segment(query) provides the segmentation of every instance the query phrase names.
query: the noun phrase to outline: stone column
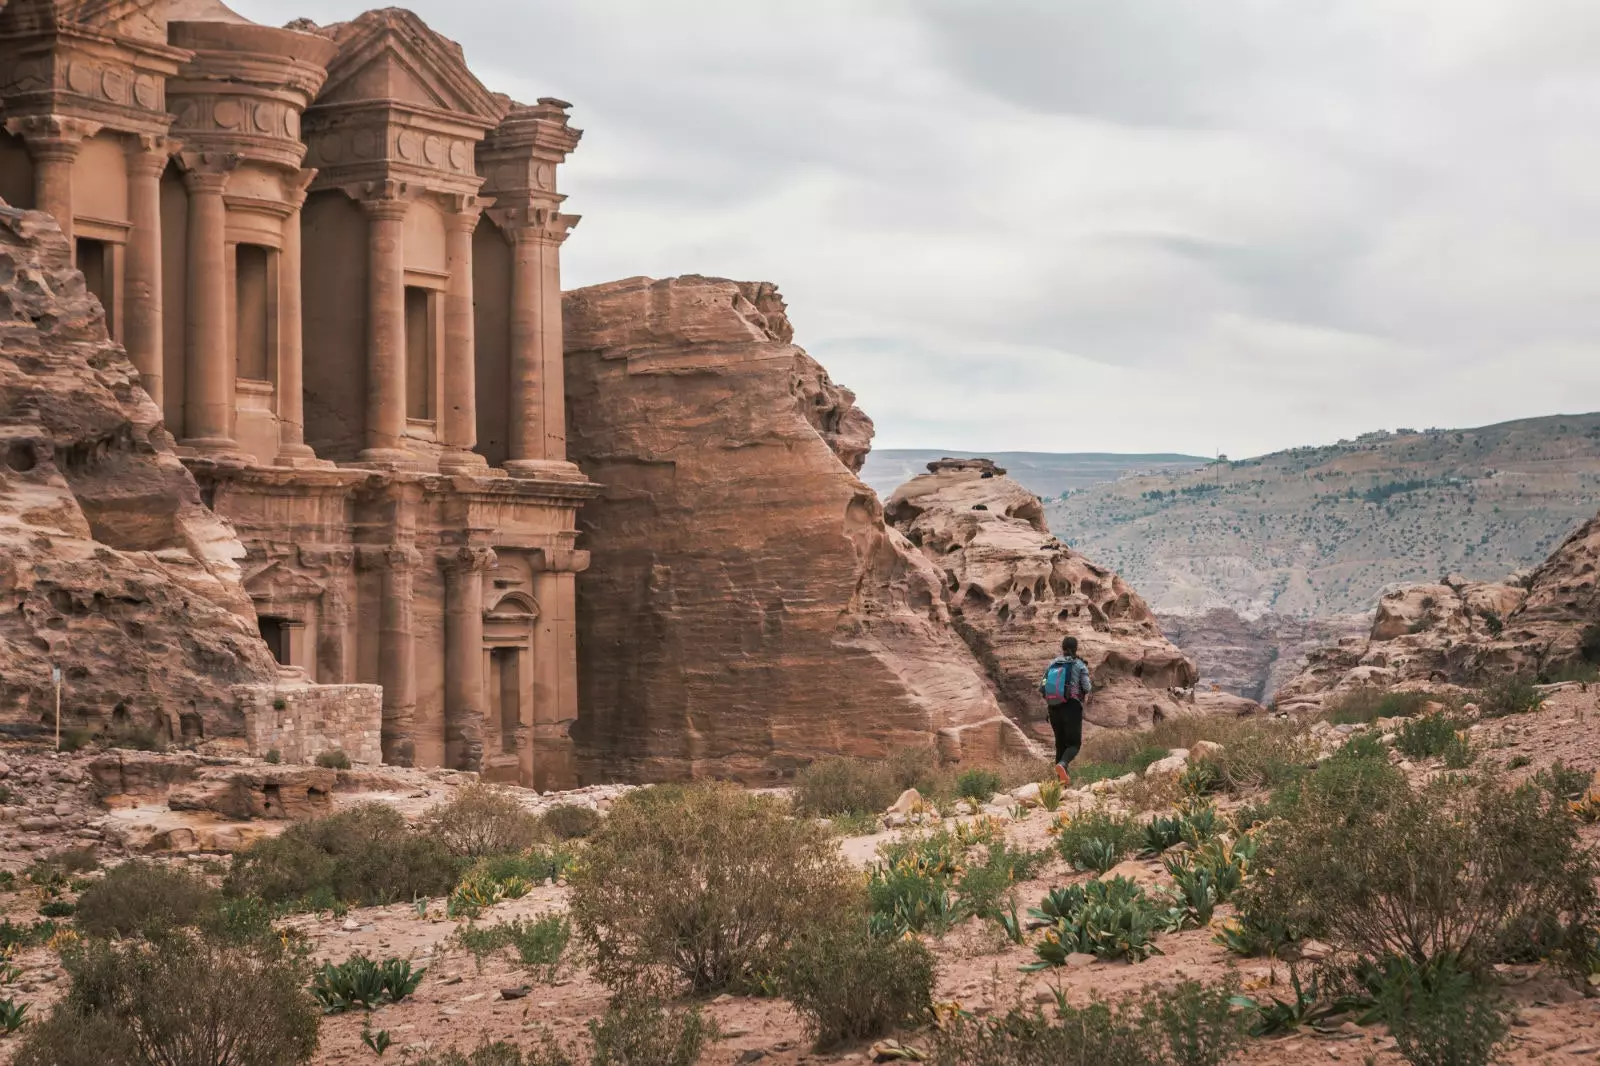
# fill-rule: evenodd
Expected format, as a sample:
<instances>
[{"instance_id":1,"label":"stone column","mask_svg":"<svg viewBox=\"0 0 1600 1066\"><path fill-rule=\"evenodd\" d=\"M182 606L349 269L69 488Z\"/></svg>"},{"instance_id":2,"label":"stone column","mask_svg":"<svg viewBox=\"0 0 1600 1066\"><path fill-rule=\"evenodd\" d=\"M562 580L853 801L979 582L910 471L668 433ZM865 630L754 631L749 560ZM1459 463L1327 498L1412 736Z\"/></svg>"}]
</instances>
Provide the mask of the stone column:
<instances>
[{"instance_id":1,"label":"stone column","mask_svg":"<svg viewBox=\"0 0 1600 1066\"><path fill-rule=\"evenodd\" d=\"M532 221L510 231L514 247L511 326L511 356L510 455L505 467L513 476L582 479L581 473L566 458L564 395L564 363L559 262L559 249L575 218L537 208Z\"/></svg>"},{"instance_id":2,"label":"stone column","mask_svg":"<svg viewBox=\"0 0 1600 1066\"><path fill-rule=\"evenodd\" d=\"M236 368L230 345L227 282L230 276L226 240L226 211L223 194L230 166L206 163L192 166L183 174L188 193L188 236L184 445L201 453L213 454L235 452L238 446L232 437Z\"/></svg>"},{"instance_id":3,"label":"stone column","mask_svg":"<svg viewBox=\"0 0 1600 1066\"><path fill-rule=\"evenodd\" d=\"M276 388L279 449L274 464L280 466L306 466L316 459L314 451L304 443L301 209L306 197L306 187L317 172L306 170L286 181L286 197L292 209L283 223L278 276L278 351Z\"/></svg>"},{"instance_id":4,"label":"stone column","mask_svg":"<svg viewBox=\"0 0 1600 1066\"><path fill-rule=\"evenodd\" d=\"M367 337L367 390L365 447L360 454L361 461L385 465L415 465L403 442L406 425L406 378L403 223L409 204L390 186L380 194L361 200L369 219Z\"/></svg>"},{"instance_id":5,"label":"stone column","mask_svg":"<svg viewBox=\"0 0 1600 1066\"><path fill-rule=\"evenodd\" d=\"M476 547L462 547L438 554L445 580L445 694L444 725L445 766L450 769L479 771L484 757L484 726L487 704L483 681L483 583L485 570L492 567L496 558L491 549Z\"/></svg>"},{"instance_id":6,"label":"stone column","mask_svg":"<svg viewBox=\"0 0 1600 1066\"><path fill-rule=\"evenodd\" d=\"M322 568L324 578L318 622L315 681L322 684L349 684L355 681L349 662L348 650L351 624L350 593L348 589L353 554L348 548L323 551L301 549L302 564Z\"/></svg>"},{"instance_id":7,"label":"stone column","mask_svg":"<svg viewBox=\"0 0 1600 1066\"><path fill-rule=\"evenodd\" d=\"M533 557L535 595L541 608L534 639L534 694L532 751L525 753L523 783L542 790L569 788L577 784L571 729L578 715L578 689L575 598L576 574L588 568L590 552L565 548L538 550Z\"/></svg>"},{"instance_id":8,"label":"stone column","mask_svg":"<svg viewBox=\"0 0 1600 1066\"><path fill-rule=\"evenodd\" d=\"M139 136L128 141L126 153L130 230L126 247L124 341L130 359L140 372L142 385L165 415L161 209L160 200L160 180L174 145L162 138Z\"/></svg>"},{"instance_id":9,"label":"stone column","mask_svg":"<svg viewBox=\"0 0 1600 1066\"><path fill-rule=\"evenodd\" d=\"M440 424L442 442L447 450L439 458L440 471L448 473L479 474L487 472L487 460L472 450L476 443L475 339L473 273L473 236L484 204L472 197L459 197L454 211L447 216L447 266L449 277L444 303L445 350L444 355L444 407Z\"/></svg>"},{"instance_id":10,"label":"stone column","mask_svg":"<svg viewBox=\"0 0 1600 1066\"><path fill-rule=\"evenodd\" d=\"M34 164L34 208L54 217L67 241L75 262L73 193L73 168L83 140L99 132L100 125L82 120L45 115L17 117L6 121L7 131L25 139Z\"/></svg>"},{"instance_id":11,"label":"stone column","mask_svg":"<svg viewBox=\"0 0 1600 1066\"><path fill-rule=\"evenodd\" d=\"M412 766L415 759L416 698L415 671L415 632L413 608L413 572L421 561L420 554L412 547L398 544L384 547L362 548L362 562L365 567L380 569L383 578L379 628L379 681L383 689L382 751L385 764Z\"/></svg>"}]
</instances>

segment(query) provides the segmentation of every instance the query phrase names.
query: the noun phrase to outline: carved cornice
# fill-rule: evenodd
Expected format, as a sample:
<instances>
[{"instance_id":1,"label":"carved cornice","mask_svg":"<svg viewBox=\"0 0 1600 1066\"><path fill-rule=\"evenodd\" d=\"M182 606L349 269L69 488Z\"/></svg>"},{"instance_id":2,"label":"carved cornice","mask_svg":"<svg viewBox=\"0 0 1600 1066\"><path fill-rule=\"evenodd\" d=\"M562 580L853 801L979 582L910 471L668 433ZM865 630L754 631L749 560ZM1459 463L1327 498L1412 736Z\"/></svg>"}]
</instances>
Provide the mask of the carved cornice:
<instances>
[{"instance_id":1,"label":"carved cornice","mask_svg":"<svg viewBox=\"0 0 1600 1066\"><path fill-rule=\"evenodd\" d=\"M124 132L164 132L172 120L166 109L165 80L190 53L162 46L153 52L148 44L73 30L25 40L0 41L0 98L10 115L55 115L85 118Z\"/></svg>"},{"instance_id":2,"label":"carved cornice","mask_svg":"<svg viewBox=\"0 0 1600 1066\"><path fill-rule=\"evenodd\" d=\"M591 562L591 553L587 550L564 548L538 548L531 551L529 555L530 567L534 572L578 573L587 570Z\"/></svg>"},{"instance_id":3,"label":"carved cornice","mask_svg":"<svg viewBox=\"0 0 1600 1066\"><path fill-rule=\"evenodd\" d=\"M345 110L332 117L308 110L305 119L306 164L324 172L324 180L319 187L335 187L355 181L392 180L408 181L442 193L476 193L482 184L474 156L481 130L452 123L434 116L420 115L387 103L372 103Z\"/></svg>"}]
</instances>

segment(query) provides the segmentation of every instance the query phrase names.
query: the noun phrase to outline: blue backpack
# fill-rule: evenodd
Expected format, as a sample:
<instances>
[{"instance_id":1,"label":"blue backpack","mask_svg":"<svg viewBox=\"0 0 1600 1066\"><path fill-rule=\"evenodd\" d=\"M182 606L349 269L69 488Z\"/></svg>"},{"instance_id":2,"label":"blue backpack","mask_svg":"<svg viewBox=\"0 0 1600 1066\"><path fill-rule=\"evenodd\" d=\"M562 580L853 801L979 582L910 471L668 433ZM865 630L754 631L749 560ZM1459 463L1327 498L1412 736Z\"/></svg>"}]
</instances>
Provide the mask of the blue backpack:
<instances>
[{"instance_id":1,"label":"blue backpack","mask_svg":"<svg viewBox=\"0 0 1600 1066\"><path fill-rule=\"evenodd\" d=\"M1082 694L1077 667L1079 660L1072 658L1057 658L1047 668L1042 687L1043 694L1048 704L1058 704L1073 700L1082 700Z\"/></svg>"}]
</instances>

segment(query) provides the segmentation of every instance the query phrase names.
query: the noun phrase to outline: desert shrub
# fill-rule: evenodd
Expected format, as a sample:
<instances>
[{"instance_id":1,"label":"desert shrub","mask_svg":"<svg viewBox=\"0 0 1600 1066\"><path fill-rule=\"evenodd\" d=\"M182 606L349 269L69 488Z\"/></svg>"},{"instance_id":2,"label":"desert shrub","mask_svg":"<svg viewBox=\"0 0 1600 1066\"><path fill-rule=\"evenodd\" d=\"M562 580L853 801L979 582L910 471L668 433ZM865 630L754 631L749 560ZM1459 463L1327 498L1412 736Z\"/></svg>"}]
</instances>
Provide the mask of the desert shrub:
<instances>
[{"instance_id":1,"label":"desert shrub","mask_svg":"<svg viewBox=\"0 0 1600 1066\"><path fill-rule=\"evenodd\" d=\"M695 1008L673 1010L665 1008L653 998L611 1004L599 1020L588 1023L593 1046L590 1066L692 1066L699 1061L706 1047L720 1036L714 1020L708 1019Z\"/></svg>"},{"instance_id":2,"label":"desert shrub","mask_svg":"<svg viewBox=\"0 0 1600 1066\"><path fill-rule=\"evenodd\" d=\"M1333 753L1331 759L1350 760L1387 760L1389 749L1378 733L1371 731L1354 734Z\"/></svg>"},{"instance_id":3,"label":"desert shrub","mask_svg":"<svg viewBox=\"0 0 1600 1066\"><path fill-rule=\"evenodd\" d=\"M847 1041L874 1038L902 1026L915 1026L931 1013L931 993L936 974L934 957L919 939L876 935L861 921L819 925L798 935L784 955L779 968L778 987L799 1014L820 1049Z\"/></svg>"},{"instance_id":4,"label":"desert shrub","mask_svg":"<svg viewBox=\"0 0 1600 1066\"><path fill-rule=\"evenodd\" d=\"M70 980L70 990L46 1020L28 1028L16 1060L17 1066L209 1066L231 1062L256 1066L288 1066L309 1061L317 1042L317 1009L303 986L304 969L287 954L251 950L195 936L168 936L155 941L87 941L64 952L62 961Z\"/></svg>"},{"instance_id":5,"label":"desert shrub","mask_svg":"<svg viewBox=\"0 0 1600 1066\"><path fill-rule=\"evenodd\" d=\"M544 830L558 840L570 840L588 838L600 824L601 816L595 809L581 805L564 803L552 806L541 815L540 822Z\"/></svg>"},{"instance_id":6,"label":"desert shrub","mask_svg":"<svg viewBox=\"0 0 1600 1066\"><path fill-rule=\"evenodd\" d=\"M425 831L440 840L456 855L473 858L489 855L520 852L534 844L541 836L539 818L526 810L516 798L506 791L481 783L473 783L460 788L451 799L432 808L426 814L423 821Z\"/></svg>"},{"instance_id":7,"label":"desert shrub","mask_svg":"<svg viewBox=\"0 0 1600 1066\"><path fill-rule=\"evenodd\" d=\"M1250 878L1237 900L1242 919L1322 938L1371 960L1398 955L1422 964L1444 953L1478 969L1505 956L1511 944L1532 939L1536 953L1576 970L1587 964L1596 912L1596 860L1582 844L1564 802L1531 784L1509 789L1490 780L1443 779L1414 792L1395 770L1371 761L1326 765L1305 781L1282 818L1265 827L1257 875Z\"/></svg>"},{"instance_id":8,"label":"desert shrub","mask_svg":"<svg viewBox=\"0 0 1600 1066\"><path fill-rule=\"evenodd\" d=\"M61 899L49 899L40 904L39 913L42 917L50 919L68 917L75 913L76 907L74 903Z\"/></svg>"},{"instance_id":9,"label":"desert shrub","mask_svg":"<svg viewBox=\"0 0 1600 1066\"><path fill-rule=\"evenodd\" d=\"M1103 873L1135 851L1143 842L1143 827L1131 818L1095 810L1067 818L1062 818L1052 827L1056 837L1056 846L1061 856L1078 869L1091 870Z\"/></svg>"},{"instance_id":10,"label":"desert shrub","mask_svg":"<svg viewBox=\"0 0 1600 1066\"><path fill-rule=\"evenodd\" d=\"M1395 748L1410 758L1417 759L1444 756L1462 743L1457 735L1462 726L1455 718L1443 713L1434 713L1406 721L1395 737Z\"/></svg>"},{"instance_id":11,"label":"desert shrub","mask_svg":"<svg viewBox=\"0 0 1600 1066\"><path fill-rule=\"evenodd\" d=\"M1002 838L986 844L981 859L971 854L953 881L957 907L961 915L974 915L981 918L991 918L998 915L1002 898L1016 883L1027 880L1035 874L1047 858L1048 853L1015 846Z\"/></svg>"},{"instance_id":12,"label":"desert shrub","mask_svg":"<svg viewBox=\"0 0 1600 1066\"><path fill-rule=\"evenodd\" d=\"M677 974L698 991L740 986L773 967L790 937L860 902L859 882L824 829L811 822L790 818L785 804L729 785L706 783L683 787L658 786L633 792L620 800L589 843L582 861L571 874L571 913L575 929L594 951L597 972L614 987L627 987L662 969Z\"/></svg>"},{"instance_id":13,"label":"desert shrub","mask_svg":"<svg viewBox=\"0 0 1600 1066\"><path fill-rule=\"evenodd\" d=\"M1414 1066L1480 1066L1495 1061L1509 1030L1510 1012L1494 990L1449 955L1439 955L1423 966L1408 958L1389 958L1381 968L1374 967L1376 980L1372 981L1377 1014L1386 1022L1402 1056Z\"/></svg>"},{"instance_id":14,"label":"desert shrub","mask_svg":"<svg viewBox=\"0 0 1600 1066\"><path fill-rule=\"evenodd\" d=\"M1515 674L1497 681L1482 689L1478 695L1478 702L1481 714L1485 717L1494 718L1526 713L1538 710L1544 699L1530 679Z\"/></svg>"},{"instance_id":15,"label":"desert shrub","mask_svg":"<svg viewBox=\"0 0 1600 1066\"><path fill-rule=\"evenodd\" d=\"M956 780L955 791L958 798L969 799L979 804L986 804L995 793L999 791L1001 783L1000 775L992 770L984 768L971 768L960 773Z\"/></svg>"},{"instance_id":16,"label":"desert shrub","mask_svg":"<svg viewBox=\"0 0 1600 1066\"><path fill-rule=\"evenodd\" d=\"M1231 1059L1246 1042L1244 1018L1232 1008L1233 985L1205 986L1191 980L1166 988L1150 987L1110 1004L1098 1001L1080 1008L1058 1001L1053 1017L1043 1008L1015 1008L1005 1015L983 1019L959 1019L935 1032L932 1060L938 1066L1032 1066L1044 1062L1057 1066L1217 1066Z\"/></svg>"},{"instance_id":17,"label":"desert shrub","mask_svg":"<svg viewBox=\"0 0 1600 1066\"><path fill-rule=\"evenodd\" d=\"M389 958L380 963L363 954L356 954L338 964L326 963L315 972L310 987L311 994L327 1013L337 1013L358 1008L371 1010L384 1003L397 1003L408 997L420 983L427 969L414 969L408 960Z\"/></svg>"},{"instance_id":18,"label":"desert shrub","mask_svg":"<svg viewBox=\"0 0 1600 1066\"><path fill-rule=\"evenodd\" d=\"M1351 690L1328 707L1326 717L1332 724L1369 724L1380 718L1408 718L1419 714L1430 698L1426 693L1416 692L1388 691L1364 687Z\"/></svg>"},{"instance_id":19,"label":"desert shrub","mask_svg":"<svg viewBox=\"0 0 1600 1066\"><path fill-rule=\"evenodd\" d=\"M9 919L0 920L0 956L6 955L9 949L31 947L46 943L60 930L54 921L38 921L28 925L13 922Z\"/></svg>"},{"instance_id":20,"label":"desert shrub","mask_svg":"<svg viewBox=\"0 0 1600 1066\"><path fill-rule=\"evenodd\" d=\"M360 804L325 818L292 824L280 837L260 840L236 856L223 888L231 897L256 896L269 903L305 906L331 906L338 903L376 905L450 893L461 865L438 838L409 829L397 811L381 803Z\"/></svg>"},{"instance_id":21,"label":"desert shrub","mask_svg":"<svg viewBox=\"0 0 1600 1066\"><path fill-rule=\"evenodd\" d=\"M896 794L908 788L915 788L925 796L937 795L948 791L951 785L952 773L940 765L937 751L930 747L906 747L895 748L881 763Z\"/></svg>"},{"instance_id":22,"label":"desert shrub","mask_svg":"<svg viewBox=\"0 0 1600 1066\"><path fill-rule=\"evenodd\" d=\"M953 886L967 847L949 830L940 830L931 834L907 837L887 843L879 848L879 860L869 871L867 893L869 910L875 930L886 935L899 935L911 932L943 932L961 916Z\"/></svg>"},{"instance_id":23,"label":"desert shrub","mask_svg":"<svg viewBox=\"0 0 1600 1066\"><path fill-rule=\"evenodd\" d=\"M843 757L819 759L797 773L793 796L795 813L812 816L831 817L840 815L880 813L893 803L903 789L891 776L890 767L882 762Z\"/></svg>"},{"instance_id":24,"label":"desert shrub","mask_svg":"<svg viewBox=\"0 0 1600 1066\"><path fill-rule=\"evenodd\" d=\"M430 1055L414 1061L416 1066L577 1066L577 1061L554 1035L546 1030L538 1035L539 1045L525 1050L505 1041L484 1042L471 1052L464 1053L458 1050L453 1050L437 1055Z\"/></svg>"},{"instance_id":25,"label":"desert shrub","mask_svg":"<svg viewBox=\"0 0 1600 1066\"><path fill-rule=\"evenodd\" d=\"M536 918L513 920L486 927L468 924L457 930L456 939L478 958L510 947L514 949L519 960L524 966L542 971L546 981L554 981L571 938L571 923L564 915L546 914Z\"/></svg>"},{"instance_id":26,"label":"desert shrub","mask_svg":"<svg viewBox=\"0 0 1600 1066\"><path fill-rule=\"evenodd\" d=\"M198 925L217 910L219 894L197 877L184 870L140 860L131 860L113 868L100 880L87 888L79 897L76 918L78 926L88 935L103 937L155 936L181 927Z\"/></svg>"},{"instance_id":27,"label":"desert shrub","mask_svg":"<svg viewBox=\"0 0 1600 1066\"><path fill-rule=\"evenodd\" d=\"M263 757L263 761L270 765L276 765L281 763L282 757L280 750L276 748L272 748L267 751Z\"/></svg>"},{"instance_id":28,"label":"desert shrub","mask_svg":"<svg viewBox=\"0 0 1600 1066\"><path fill-rule=\"evenodd\" d=\"M1027 915L1046 930L1043 939L1034 946L1038 961L1024 968L1034 971L1064 965L1069 954L1090 954L1102 959L1126 959L1137 962L1159 952L1154 943L1156 934L1180 929L1186 919L1186 909L1164 892L1147 893L1133 882L1119 876L1108 880L1096 880L1051 890L1036 908L1030 908Z\"/></svg>"},{"instance_id":29,"label":"desert shrub","mask_svg":"<svg viewBox=\"0 0 1600 1066\"><path fill-rule=\"evenodd\" d=\"M1535 773L1529 779L1529 783L1561 800L1571 800L1579 798L1588 790L1593 775L1588 772L1568 766L1558 758L1550 766Z\"/></svg>"},{"instance_id":30,"label":"desert shrub","mask_svg":"<svg viewBox=\"0 0 1600 1066\"><path fill-rule=\"evenodd\" d=\"M1252 723L1257 728L1239 731L1223 751L1207 756L1205 761L1215 766L1225 789L1233 793L1259 788L1277 788L1306 772L1314 762L1314 743L1287 725L1278 723Z\"/></svg>"},{"instance_id":31,"label":"desert shrub","mask_svg":"<svg viewBox=\"0 0 1600 1066\"><path fill-rule=\"evenodd\" d=\"M49 861L67 875L88 873L98 868L100 864L96 850L92 847L64 849L53 854Z\"/></svg>"},{"instance_id":32,"label":"desert shrub","mask_svg":"<svg viewBox=\"0 0 1600 1066\"><path fill-rule=\"evenodd\" d=\"M341 748L335 748L318 753L315 757L315 764L319 767L338 770L349 770L352 764L346 752Z\"/></svg>"},{"instance_id":33,"label":"desert shrub","mask_svg":"<svg viewBox=\"0 0 1600 1066\"><path fill-rule=\"evenodd\" d=\"M1040 805L1046 812L1055 813L1059 808L1063 797L1064 789L1060 781L1055 779L1051 779L1041 782L1039 792Z\"/></svg>"}]
</instances>

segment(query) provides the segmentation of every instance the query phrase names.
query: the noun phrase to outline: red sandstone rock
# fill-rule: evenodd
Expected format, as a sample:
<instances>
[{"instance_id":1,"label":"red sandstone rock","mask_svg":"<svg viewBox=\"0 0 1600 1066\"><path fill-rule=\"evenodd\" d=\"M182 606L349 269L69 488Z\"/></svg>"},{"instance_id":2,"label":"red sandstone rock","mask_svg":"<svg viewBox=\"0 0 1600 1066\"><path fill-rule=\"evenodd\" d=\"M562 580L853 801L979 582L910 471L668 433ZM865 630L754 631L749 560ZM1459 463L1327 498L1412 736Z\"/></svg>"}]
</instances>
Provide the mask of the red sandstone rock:
<instances>
[{"instance_id":1,"label":"red sandstone rock","mask_svg":"<svg viewBox=\"0 0 1600 1066\"><path fill-rule=\"evenodd\" d=\"M273 680L277 668L257 632L235 560L244 553L230 526L202 505L196 484L172 452L155 405L136 383L137 375L121 348L107 339L102 309L70 266L67 245L50 217L0 206L0 721L43 727L53 721L52 665L63 669L63 724L101 729L119 723L152 727L172 737L237 733L229 685Z\"/></svg>"},{"instance_id":2,"label":"red sandstone rock","mask_svg":"<svg viewBox=\"0 0 1600 1066\"><path fill-rule=\"evenodd\" d=\"M1198 679L1194 665L1163 636L1148 606L1119 576L1074 552L1046 529L1041 501L988 460L946 460L929 464L930 471L895 490L885 507L888 518L943 576L942 593L948 602L955 626L990 672L1008 712L1018 720L1041 719L1045 709L1036 689L1046 663L1058 653L1063 636L1076 636L1095 685L1085 719L1105 727L1148 726L1154 720L1194 710L1188 691Z\"/></svg>"},{"instance_id":3,"label":"red sandstone rock","mask_svg":"<svg viewBox=\"0 0 1600 1066\"><path fill-rule=\"evenodd\" d=\"M711 774L768 780L818 756L842 752L878 757L901 745L940 746L949 754L982 755L1024 740L1003 716L980 668L952 630L937 571L884 521L878 500L851 472L867 451L871 424L792 338L782 299L771 285L688 277L663 280L634 278L567 293L565 303L570 455L605 492L579 514L593 561L579 588L580 717L574 731L584 775L662 779Z\"/></svg>"}]
</instances>

